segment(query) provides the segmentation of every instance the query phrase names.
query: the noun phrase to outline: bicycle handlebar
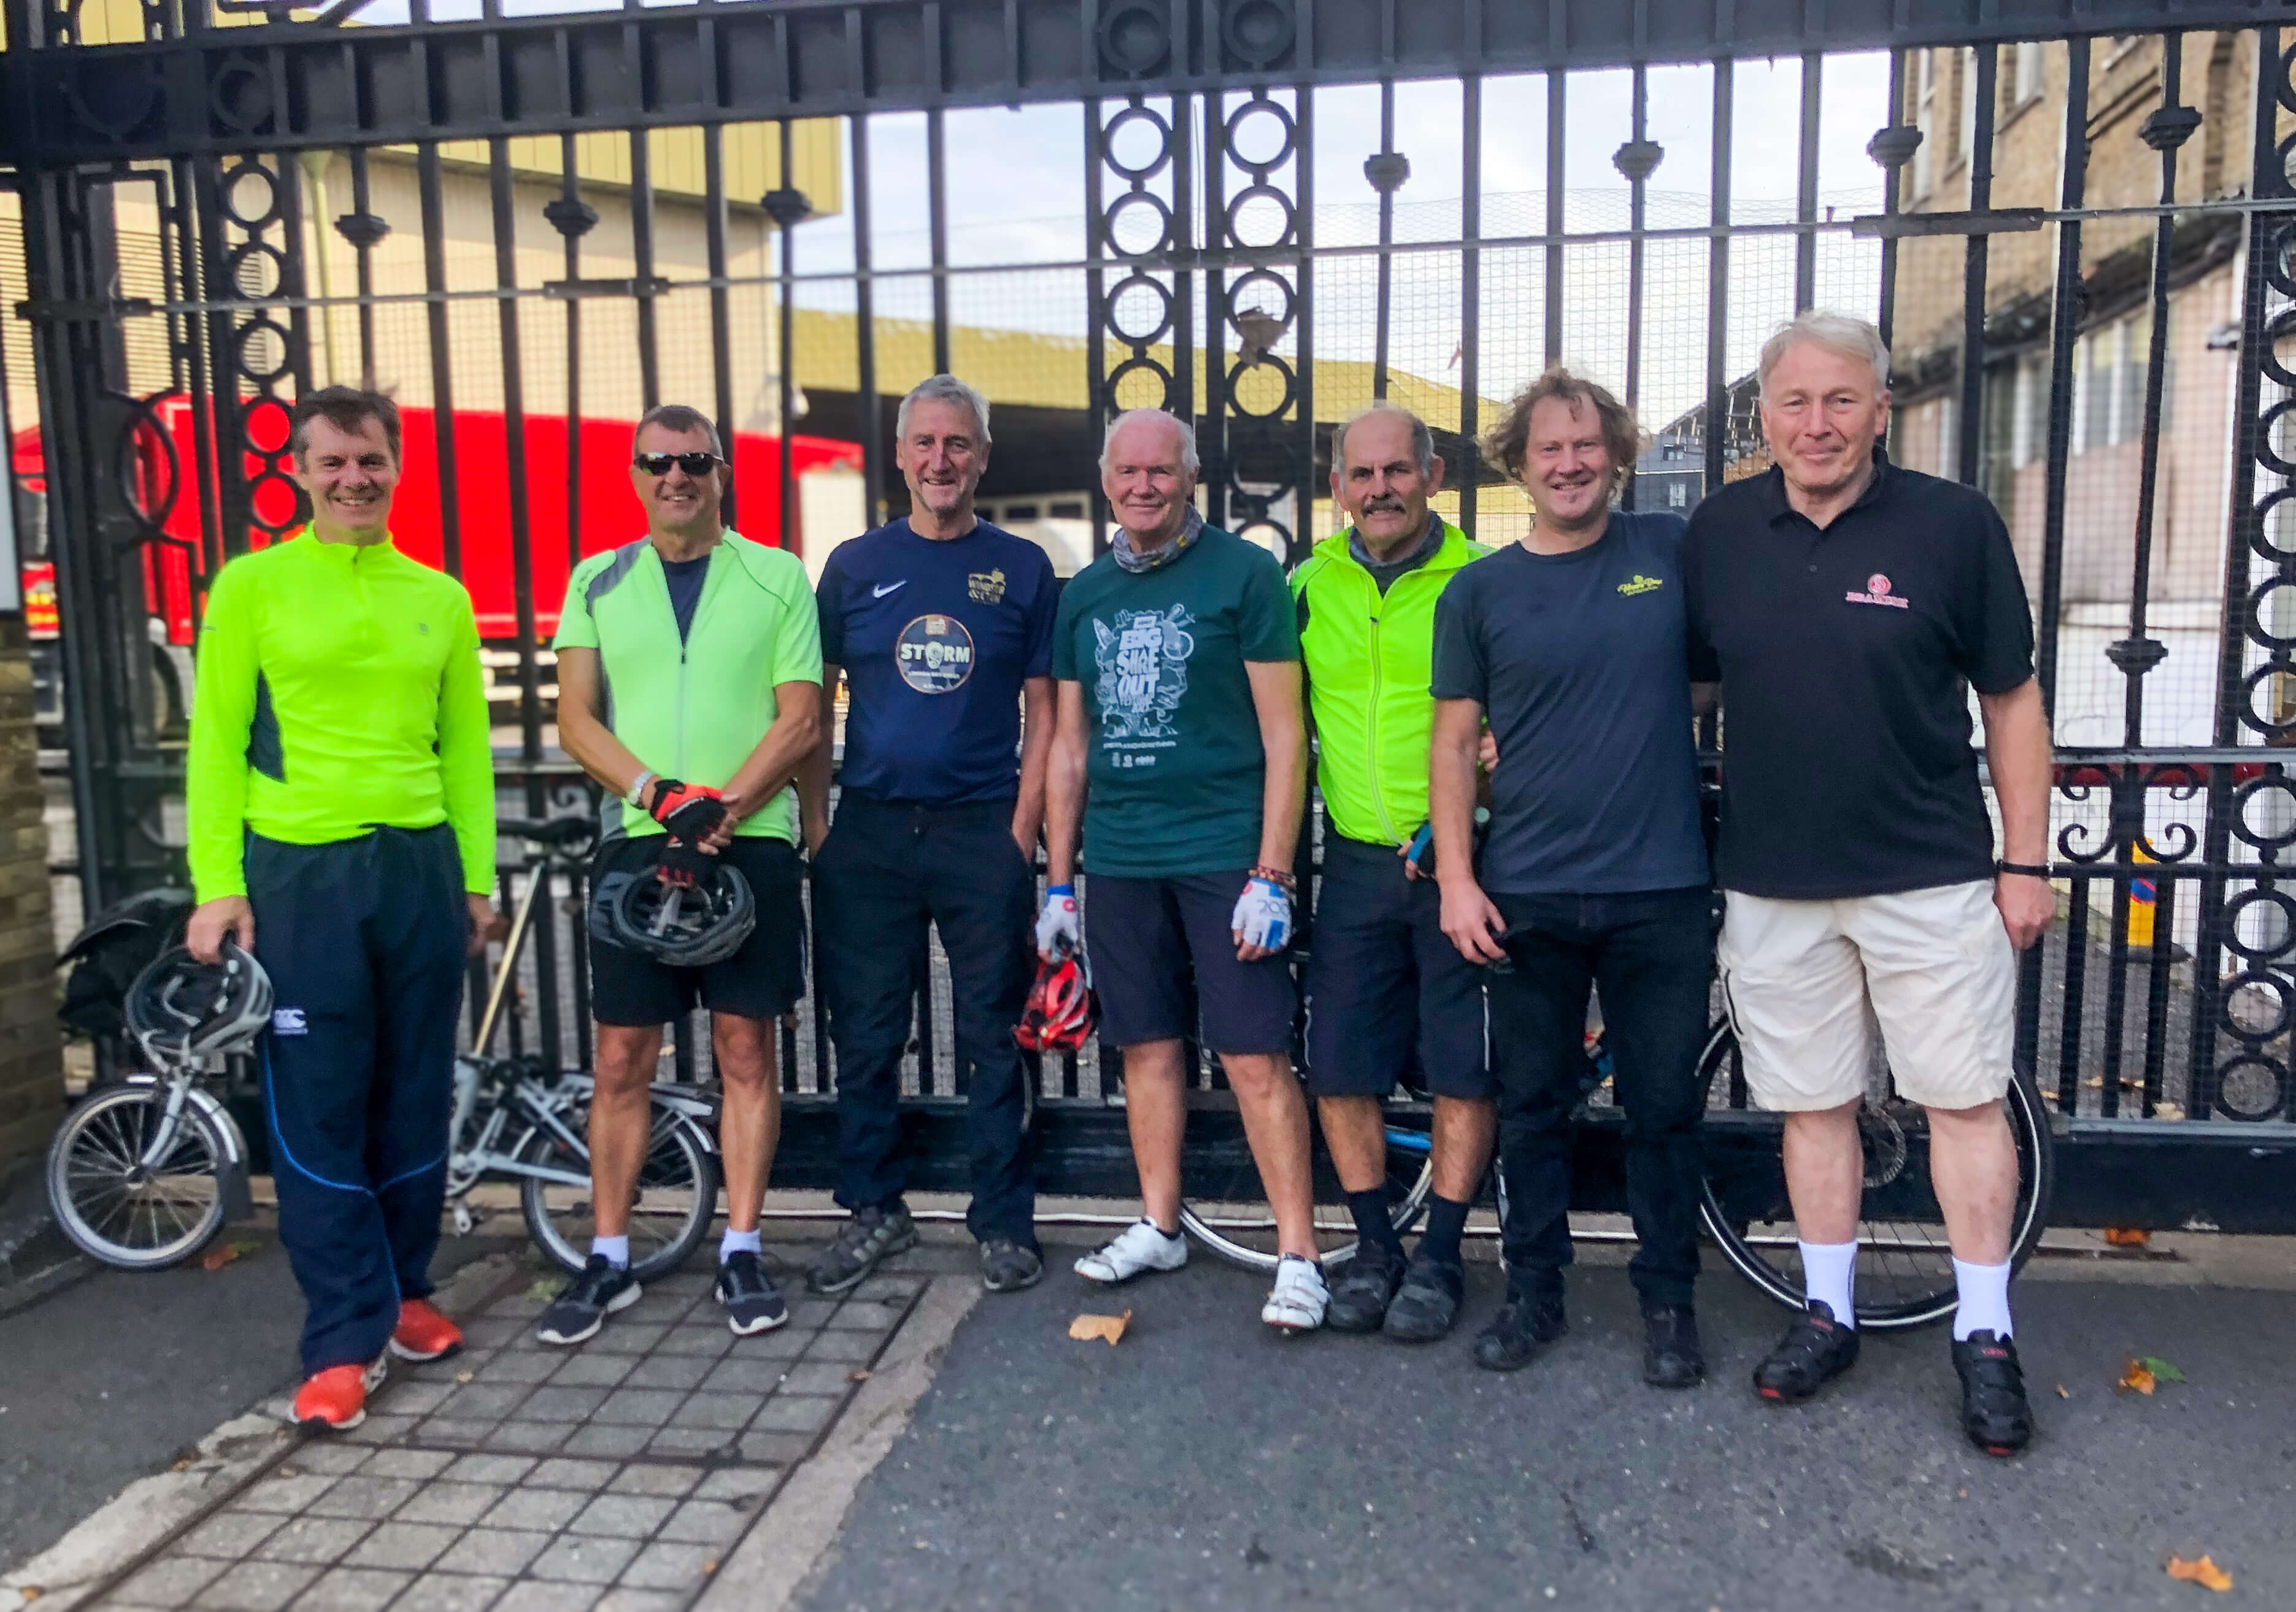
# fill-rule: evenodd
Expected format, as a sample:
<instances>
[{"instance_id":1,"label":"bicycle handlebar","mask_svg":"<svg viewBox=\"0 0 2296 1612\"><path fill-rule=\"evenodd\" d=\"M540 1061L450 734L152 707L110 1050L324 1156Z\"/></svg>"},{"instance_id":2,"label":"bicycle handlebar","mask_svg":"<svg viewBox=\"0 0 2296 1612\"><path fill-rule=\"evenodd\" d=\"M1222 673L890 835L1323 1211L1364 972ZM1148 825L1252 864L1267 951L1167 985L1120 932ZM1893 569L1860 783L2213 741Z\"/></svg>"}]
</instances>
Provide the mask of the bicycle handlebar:
<instances>
[{"instance_id":1,"label":"bicycle handlebar","mask_svg":"<svg viewBox=\"0 0 2296 1612\"><path fill-rule=\"evenodd\" d=\"M598 830L594 820L585 816L565 816L544 819L512 818L499 818L496 825L497 834L548 848L562 851L594 839Z\"/></svg>"}]
</instances>

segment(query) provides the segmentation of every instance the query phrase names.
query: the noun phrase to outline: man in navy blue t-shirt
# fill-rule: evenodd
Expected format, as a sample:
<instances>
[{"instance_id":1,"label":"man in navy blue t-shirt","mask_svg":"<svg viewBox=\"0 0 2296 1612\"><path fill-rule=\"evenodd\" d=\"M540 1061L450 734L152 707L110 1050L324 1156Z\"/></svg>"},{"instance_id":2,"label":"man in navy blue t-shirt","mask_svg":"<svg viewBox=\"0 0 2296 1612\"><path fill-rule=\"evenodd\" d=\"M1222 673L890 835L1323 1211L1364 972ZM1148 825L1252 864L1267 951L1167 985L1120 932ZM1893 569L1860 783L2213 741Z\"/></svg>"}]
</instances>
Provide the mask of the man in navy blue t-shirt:
<instances>
[{"instance_id":1,"label":"man in navy blue t-shirt","mask_svg":"<svg viewBox=\"0 0 2296 1612\"><path fill-rule=\"evenodd\" d=\"M951 972L956 1060L971 1068L968 1104L973 1196L967 1223L980 1245L983 1280L991 1291L1016 1291L1039 1279L1025 1070L1011 1031L1021 1016L1034 964L1030 928L1054 702L1049 658L1059 586L1045 550L977 519L972 500L990 449L987 401L956 377L938 374L909 392L898 411L896 459L911 490L911 514L834 549L817 588L827 703L842 671L849 695L835 826L826 820L833 708L824 704L824 740L803 782L803 828L812 856L819 975L837 1059L840 1164L836 1199L852 1217L808 1273L812 1292L840 1295L858 1285L881 1259L914 1243L898 1129L899 1079L930 925L938 925Z\"/></svg>"},{"instance_id":2,"label":"man in navy blue t-shirt","mask_svg":"<svg viewBox=\"0 0 2296 1612\"><path fill-rule=\"evenodd\" d=\"M1492 968L1487 992L1497 1076L1507 1302L1473 1346L1479 1366L1515 1370L1565 1330L1562 1273L1570 1262L1570 1116L1580 1095L1590 989L1598 991L1610 1035L1616 1099L1625 1112L1628 1202L1640 1246L1629 1267L1645 1320L1644 1378L1656 1386L1688 1387L1705 1375L1693 1307L1700 1176L1696 1065L1706 1024L1712 950L1709 873L1698 805L1679 516L1612 511L1609 502L1637 448L1632 415L1603 388L1553 369L1519 396L1491 437L1491 455L1531 496L1537 524L1521 540L1460 573L1437 604L1431 691L1437 702L1429 781L1443 929L1466 958ZM1488 838L1478 856L1472 846L1478 753L1486 720L1496 752Z\"/></svg>"}]
</instances>

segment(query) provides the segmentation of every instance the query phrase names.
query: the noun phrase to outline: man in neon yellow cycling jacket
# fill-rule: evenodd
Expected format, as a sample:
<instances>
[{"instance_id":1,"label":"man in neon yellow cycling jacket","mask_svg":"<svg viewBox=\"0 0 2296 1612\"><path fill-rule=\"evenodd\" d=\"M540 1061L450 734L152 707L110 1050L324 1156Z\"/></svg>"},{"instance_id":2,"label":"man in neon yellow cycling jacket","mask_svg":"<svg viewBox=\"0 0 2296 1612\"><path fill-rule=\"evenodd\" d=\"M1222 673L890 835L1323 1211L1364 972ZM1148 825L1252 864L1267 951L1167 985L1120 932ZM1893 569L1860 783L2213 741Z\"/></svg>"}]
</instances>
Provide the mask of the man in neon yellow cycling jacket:
<instances>
[{"instance_id":1,"label":"man in neon yellow cycling jacket","mask_svg":"<svg viewBox=\"0 0 2296 1612\"><path fill-rule=\"evenodd\" d=\"M430 1360L458 1346L460 1332L430 1304L428 1267L439 1237L456 1023L466 961L491 924L495 822L488 714L472 605L460 583L404 555L390 540L388 520L400 473L400 415L387 397L332 386L301 398L291 412L290 453L313 514L304 532L226 564L209 590L200 643L187 781L190 866L199 901L185 938L193 954L212 962L227 936L255 954L271 977L276 1007L259 1049L283 1241L308 1305L296 1419L327 1428L356 1426L390 1353Z\"/></svg>"},{"instance_id":2,"label":"man in neon yellow cycling jacket","mask_svg":"<svg viewBox=\"0 0 2296 1612\"><path fill-rule=\"evenodd\" d=\"M1464 1291L1460 1234L1494 1146L1496 1087L1488 1063L1481 975L1445 937L1426 833L1429 745L1434 709L1430 688L1435 604L1462 571L1488 554L1430 509L1444 473L1426 424L1403 409L1379 404L1341 426L1333 438L1332 489L1351 526L1323 541L1292 577L1326 821L1319 893L1306 975L1308 1083L1358 1232L1359 1252L1334 1281L1325 1325L1341 1331L1381 1331L1399 1342L1433 1342L1451 1330ZM1433 1100L1433 1188L1424 1232L1408 1262L1389 1216L1383 1100L1415 1063Z\"/></svg>"}]
</instances>

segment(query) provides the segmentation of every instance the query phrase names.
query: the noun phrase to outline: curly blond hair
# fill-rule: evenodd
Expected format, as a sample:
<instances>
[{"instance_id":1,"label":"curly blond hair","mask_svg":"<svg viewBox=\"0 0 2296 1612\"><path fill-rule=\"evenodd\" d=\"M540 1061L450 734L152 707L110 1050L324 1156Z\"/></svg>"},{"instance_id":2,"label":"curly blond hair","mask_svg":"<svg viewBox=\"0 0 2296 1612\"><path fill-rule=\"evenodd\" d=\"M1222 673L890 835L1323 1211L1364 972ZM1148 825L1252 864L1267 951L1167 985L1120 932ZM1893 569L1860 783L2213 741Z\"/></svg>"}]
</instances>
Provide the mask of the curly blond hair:
<instances>
[{"instance_id":1,"label":"curly blond hair","mask_svg":"<svg viewBox=\"0 0 2296 1612\"><path fill-rule=\"evenodd\" d=\"M1482 448L1488 458L1497 465L1509 480L1521 484L1532 415L1538 404L1550 399L1562 401L1575 412L1583 404L1595 410L1612 468L1614 488L1623 481L1643 450L1645 439L1630 409L1605 388L1558 366L1550 368L1517 394L1483 440Z\"/></svg>"}]
</instances>

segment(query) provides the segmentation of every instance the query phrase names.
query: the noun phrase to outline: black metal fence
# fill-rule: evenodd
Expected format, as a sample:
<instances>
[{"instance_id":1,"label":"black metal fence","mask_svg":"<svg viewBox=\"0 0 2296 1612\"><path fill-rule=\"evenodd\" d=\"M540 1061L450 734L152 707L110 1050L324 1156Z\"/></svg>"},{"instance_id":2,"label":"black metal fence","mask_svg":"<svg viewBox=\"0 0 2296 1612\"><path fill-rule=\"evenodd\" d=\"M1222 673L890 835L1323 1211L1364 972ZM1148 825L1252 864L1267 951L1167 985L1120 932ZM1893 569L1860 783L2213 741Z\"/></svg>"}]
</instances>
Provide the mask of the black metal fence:
<instances>
[{"instance_id":1,"label":"black metal fence","mask_svg":"<svg viewBox=\"0 0 2296 1612\"><path fill-rule=\"evenodd\" d=\"M1443 509L1487 541L1516 536L1528 514L1473 448L1498 401L1547 362L1570 362L1636 403L1652 435L1626 498L1670 508L1766 463L1749 378L1759 341L1797 308L1824 305L1877 319L1897 354L1896 456L1986 488L2010 522L2037 611L2040 671L2062 744L2054 829L2069 918L2024 964L2018 1033L2104 1204L2228 1224L2290 1218L2246 1185L2296 1151L2296 901L2282 859L2296 843L2296 778L2276 755L2296 731L2296 99L2284 3L1721 5L1446 0L729 0L554 16L344 0L320 12L222 0L7 0L5 69L17 218L0 214L0 333L20 530L42 533L57 586L58 746L75 807L66 868L90 906L176 873L183 643L207 577L300 516L283 468L285 403L327 378L388 385L408 408L420 549L472 584L496 655L506 807L584 810L554 740L546 623L569 563L632 526L594 495L615 425L663 399L698 400L739 440L736 521L808 556L904 506L886 443L893 397L950 367L984 386L999 413L986 504L1072 567L1105 541L1091 458L1111 410L1163 405L1198 422L1207 514L1296 560L1322 530L1331 424L1375 397L1419 409L1452 468ZM585 1053L575 914L557 909L509 1034L542 1057ZM1047 1147L1101 1157L1098 1067L1046 1071ZM963 1088L931 993L918 1014L920 1113ZM832 1084L810 1009L789 1030L784 1080L801 1096Z\"/></svg>"}]
</instances>

